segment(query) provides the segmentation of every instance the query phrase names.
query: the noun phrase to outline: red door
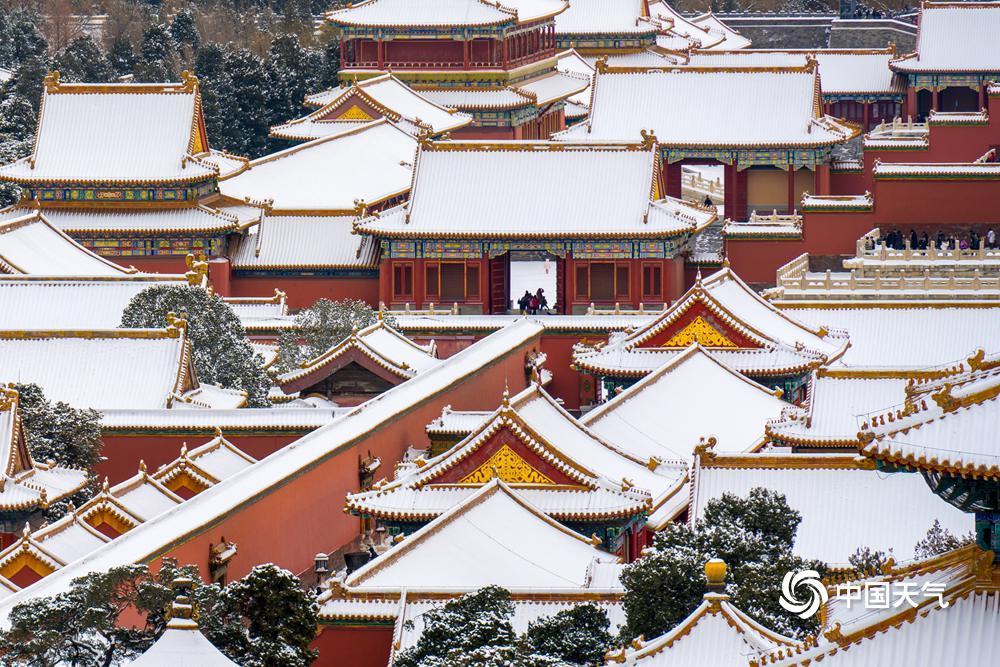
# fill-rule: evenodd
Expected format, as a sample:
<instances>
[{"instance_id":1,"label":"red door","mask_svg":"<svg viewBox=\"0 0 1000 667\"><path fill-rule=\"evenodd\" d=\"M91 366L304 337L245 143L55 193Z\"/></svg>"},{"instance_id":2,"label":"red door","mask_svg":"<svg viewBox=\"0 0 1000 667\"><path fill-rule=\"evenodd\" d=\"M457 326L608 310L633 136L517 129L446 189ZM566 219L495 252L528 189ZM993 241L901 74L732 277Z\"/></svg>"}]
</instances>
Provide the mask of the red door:
<instances>
[{"instance_id":1,"label":"red door","mask_svg":"<svg viewBox=\"0 0 1000 667\"><path fill-rule=\"evenodd\" d=\"M509 307L509 253L505 253L489 260L490 272L490 313L495 314L506 314Z\"/></svg>"}]
</instances>

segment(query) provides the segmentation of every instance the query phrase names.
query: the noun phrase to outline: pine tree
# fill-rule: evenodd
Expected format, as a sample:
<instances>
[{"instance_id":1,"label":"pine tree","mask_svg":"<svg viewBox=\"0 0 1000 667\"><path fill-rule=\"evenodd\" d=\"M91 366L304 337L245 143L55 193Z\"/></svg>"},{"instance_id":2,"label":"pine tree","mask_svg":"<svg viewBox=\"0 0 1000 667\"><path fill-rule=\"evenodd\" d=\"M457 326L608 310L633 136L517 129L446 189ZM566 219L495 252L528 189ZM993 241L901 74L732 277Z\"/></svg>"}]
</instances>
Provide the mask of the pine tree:
<instances>
[{"instance_id":1,"label":"pine tree","mask_svg":"<svg viewBox=\"0 0 1000 667\"><path fill-rule=\"evenodd\" d=\"M346 338L355 330L369 326L377 321L378 313L365 302L358 300L333 301L321 298L310 307L299 311L295 318L295 326L292 331L284 332L279 336L279 369L290 370L298 366L304 361L315 358ZM390 327L395 325L395 321L389 313L383 313L384 322Z\"/></svg>"},{"instance_id":2,"label":"pine tree","mask_svg":"<svg viewBox=\"0 0 1000 667\"><path fill-rule=\"evenodd\" d=\"M269 87L269 98L268 105L271 123L276 124L290 120L299 116L303 109L303 101L307 93L317 87L320 72L310 71L307 51L301 47L297 36L286 34L275 38L272 42L267 68Z\"/></svg>"},{"instance_id":3,"label":"pine tree","mask_svg":"<svg viewBox=\"0 0 1000 667\"><path fill-rule=\"evenodd\" d=\"M36 384L15 384L14 388L19 392L21 413L29 451L35 461L53 461L59 465L83 470L92 471L101 459L102 440L101 436L100 413L90 409L76 409L63 402L51 402L47 400L42 389Z\"/></svg>"},{"instance_id":4,"label":"pine tree","mask_svg":"<svg viewBox=\"0 0 1000 667\"><path fill-rule=\"evenodd\" d=\"M432 659L445 661L436 664L451 664L461 656L468 656L483 648L504 648L509 652L513 651L517 638L510 621L514 608L509 592L499 586L489 586L448 602L440 608L434 609L423 615L423 632L414 646L400 653L393 667L422 667L435 664ZM506 664L519 664L513 661Z\"/></svg>"},{"instance_id":5,"label":"pine tree","mask_svg":"<svg viewBox=\"0 0 1000 667\"><path fill-rule=\"evenodd\" d=\"M107 61L94 41L86 34L75 39L61 52L54 59L53 67L60 72L61 78L69 82L107 82L112 80L113 73Z\"/></svg>"},{"instance_id":6,"label":"pine tree","mask_svg":"<svg viewBox=\"0 0 1000 667\"><path fill-rule=\"evenodd\" d=\"M193 10L189 6L179 10L170 23L170 32L181 56L181 60L189 67L194 61L201 40Z\"/></svg>"},{"instance_id":7,"label":"pine tree","mask_svg":"<svg viewBox=\"0 0 1000 667\"><path fill-rule=\"evenodd\" d=\"M0 66L10 69L15 68L30 57L45 58L49 46L37 26L42 24L41 17L36 13L22 8L7 12L0 10Z\"/></svg>"},{"instance_id":8,"label":"pine tree","mask_svg":"<svg viewBox=\"0 0 1000 667\"><path fill-rule=\"evenodd\" d=\"M338 74L340 67L340 44L338 39L331 38L323 47L323 67L319 83L321 88L329 88L337 86L339 82Z\"/></svg>"},{"instance_id":9,"label":"pine tree","mask_svg":"<svg viewBox=\"0 0 1000 667\"><path fill-rule=\"evenodd\" d=\"M213 145L230 151L234 140L232 129L228 124L222 100L231 97L231 87L225 68L225 51L218 44L205 44L199 48L196 58L194 68L199 81L199 89L207 133Z\"/></svg>"},{"instance_id":10,"label":"pine tree","mask_svg":"<svg viewBox=\"0 0 1000 667\"><path fill-rule=\"evenodd\" d=\"M722 558L728 565L727 592L735 605L764 625L784 634L803 637L818 628L818 617L804 620L783 610L779 604L782 578L786 572L813 569L824 575L827 569L824 563L805 560L793 554L794 539L802 516L789 506L784 496L758 486L745 497L726 494L709 502L702 517L693 526L673 525L655 535L653 548L645 550L643 557L625 568L621 577L626 592L623 599L627 621L620 634L624 642L638 636L655 637L668 631L698 607L705 591L704 563L713 558Z\"/></svg>"},{"instance_id":11,"label":"pine tree","mask_svg":"<svg viewBox=\"0 0 1000 667\"><path fill-rule=\"evenodd\" d=\"M233 659L244 667L306 667L315 659L317 652L308 647L315 636L319 607L314 594L303 590L299 581L293 574L272 564L256 565L243 579L226 587L223 593L222 604L233 614L245 620L250 644Z\"/></svg>"},{"instance_id":12,"label":"pine tree","mask_svg":"<svg viewBox=\"0 0 1000 667\"><path fill-rule=\"evenodd\" d=\"M123 566L104 572L89 573L73 581L69 590L50 597L33 598L15 606L9 617L9 630L0 633L0 651L6 664L103 666L120 664L146 650L166 629L168 605L174 596L169 583L179 575L197 582L191 594L202 633L222 652L243 667L306 667L316 656L307 646L315 636L318 608L314 594L303 591L299 581L290 573L273 565L257 566L243 579L226 587L200 584L196 566L181 566L166 558L155 575L143 564Z\"/></svg>"},{"instance_id":13,"label":"pine tree","mask_svg":"<svg viewBox=\"0 0 1000 667\"><path fill-rule=\"evenodd\" d=\"M563 662L581 665L603 665L605 652L612 646L613 639L609 632L610 622L605 611L592 604L581 604L531 623L525 635L525 639L535 653L555 658Z\"/></svg>"},{"instance_id":14,"label":"pine tree","mask_svg":"<svg viewBox=\"0 0 1000 667\"><path fill-rule=\"evenodd\" d=\"M218 91L221 116L229 129L225 143L221 147L231 152L252 157L258 157L266 153L268 145L268 135L270 124L270 114L268 108L269 84L263 61L245 48L227 50L225 61L226 77L229 83L225 90Z\"/></svg>"},{"instance_id":15,"label":"pine tree","mask_svg":"<svg viewBox=\"0 0 1000 667\"><path fill-rule=\"evenodd\" d=\"M152 24L144 32L139 57L134 69L135 80L141 82L165 82L178 80L179 76L175 46L169 30L164 24Z\"/></svg>"},{"instance_id":16,"label":"pine tree","mask_svg":"<svg viewBox=\"0 0 1000 667\"><path fill-rule=\"evenodd\" d=\"M188 335L193 347L193 362L200 381L247 392L249 407L265 407L269 405L267 396L271 383L262 367L263 361L248 342L244 328L231 308L217 295L195 286L160 286L148 287L137 294L123 312L122 326L126 328L161 328L167 326L167 313L185 314L188 322Z\"/></svg>"},{"instance_id":17,"label":"pine tree","mask_svg":"<svg viewBox=\"0 0 1000 667\"><path fill-rule=\"evenodd\" d=\"M135 55L132 43L127 33L123 31L113 41L107 56L107 60L110 68L116 76L121 77L132 74L135 63Z\"/></svg>"}]
</instances>

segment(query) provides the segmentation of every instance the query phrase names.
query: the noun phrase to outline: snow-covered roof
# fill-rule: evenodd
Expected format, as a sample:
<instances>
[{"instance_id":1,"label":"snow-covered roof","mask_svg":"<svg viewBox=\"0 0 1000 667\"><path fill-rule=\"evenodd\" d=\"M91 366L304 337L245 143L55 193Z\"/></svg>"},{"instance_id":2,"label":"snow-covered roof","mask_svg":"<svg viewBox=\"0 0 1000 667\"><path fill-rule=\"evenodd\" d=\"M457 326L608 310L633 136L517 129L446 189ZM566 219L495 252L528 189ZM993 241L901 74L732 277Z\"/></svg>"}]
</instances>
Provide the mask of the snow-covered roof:
<instances>
[{"instance_id":1,"label":"snow-covered roof","mask_svg":"<svg viewBox=\"0 0 1000 667\"><path fill-rule=\"evenodd\" d=\"M217 209L204 204L184 208L149 209L133 208L114 209L110 208L76 208L72 209L53 207L44 209L43 216L53 227L68 233L84 235L93 235L101 233L141 232L174 234L185 233L203 234L212 232L223 234L234 230L246 221L224 209ZM29 209L12 208L0 213L0 218L7 219L27 214Z\"/></svg>"},{"instance_id":2,"label":"snow-covered roof","mask_svg":"<svg viewBox=\"0 0 1000 667\"><path fill-rule=\"evenodd\" d=\"M174 600L170 607L165 632L139 657L123 664L142 667L240 667L227 657L200 632L197 620L197 611L191 599L185 595L183 590L176 590Z\"/></svg>"},{"instance_id":3,"label":"snow-covered roof","mask_svg":"<svg viewBox=\"0 0 1000 667\"><path fill-rule=\"evenodd\" d=\"M692 288L655 318L626 333L612 335L605 346L581 347L574 351L574 363L581 368L604 374L641 376L662 365L677 354L677 350L697 341L730 368L751 375L788 375L802 372L843 354L848 345L847 335L830 333L821 327L810 327L785 314L761 298L728 268L724 268L704 279L698 278Z\"/></svg>"},{"instance_id":4,"label":"snow-covered roof","mask_svg":"<svg viewBox=\"0 0 1000 667\"><path fill-rule=\"evenodd\" d=\"M42 507L81 490L89 479L86 472L56 465L52 462L35 462L31 457L22 423L17 391L0 386L0 481L0 510L7 512L17 512Z\"/></svg>"},{"instance_id":5,"label":"snow-covered roof","mask_svg":"<svg viewBox=\"0 0 1000 667\"><path fill-rule=\"evenodd\" d=\"M540 387L534 385L512 399L505 396L500 408L479 423L464 439L447 451L417 465L392 482L379 484L372 490L348 495L347 506L352 512L397 521L424 521L434 518L471 495L486 480L496 477L508 484L527 501L547 515L565 521L585 521L638 515L650 506L650 493L642 488L629 488L648 482L658 494L681 475L679 468L666 476L655 476L642 460L615 449L590 433L557 405Z\"/></svg>"},{"instance_id":6,"label":"snow-covered roof","mask_svg":"<svg viewBox=\"0 0 1000 667\"><path fill-rule=\"evenodd\" d=\"M372 235L398 237L546 237L618 238L636 236L671 236L691 233L713 222L714 212L670 198L654 203L657 154L653 143L578 144L555 142L469 142L436 142L420 146L410 202L360 222L359 229Z\"/></svg>"},{"instance_id":7,"label":"snow-covered roof","mask_svg":"<svg viewBox=\"0 0 1000 667\"><path fill-rule=\"evenodd\" d=\"M433 341L427 346L415 343L386 324L384 320L380 319L374 324L354 332L315 358L302 362L299 368L283 373L275 378L276 383L287 393L293 393L307 388L319 382L350 363L367 363L368 368L379 369L396 378L397 382L407 380L437 365L436 349Z\"/></svg>"},{"instance_id":8,"label":"snow-covered roof","mask_svg":"<svg viewBox=\"0 0 1000 667\"><path fill-rule=\"evenodd\" d=\"M848 371L833 371L822 367L812 374L808 390L808 400L803 411L790 411L781 418L770 422L766 428L767 435L783 444L811 447L856 447L859 424L859 416L902 402L909 379L900 373L887 372L880 374L872 369L860 369L856 372Z\"/></svg>"},{"instance_id":9,"label":"snow-covered roof","mask_svg":"<svg viewBox=\"0 0 1000 667\"><path fill-rule=\"evenodd\" d=\"M958 178L964 178L988 180L995 180L1000 179L1000 163L981 160L965 163L895 163L876 161L872 168L873 177L880 180L893 179L910 179L947 180Z\"/></svg>"},{"instance_id":10,"label":"snow-covered roof","mask_svg":"<svg viewBox=\"0 0 1000 667\"><path fill-rule=\"evenodd\" d=\"M590 116L587 122L568 131L564 139L619 140L638 137L643 130L651 131L660 143L668 146L715 147L813 147L841 143L856 135L858 130L822 113L818 69L814 66L763 71L758 69L680 68L669 66L658 68L616 68L598 64ZM714 100L710 105L675 104L679 100ZM755 100L751 106L744 103L749 99Z\"/></svg>"},{"instance_id":11,"label":"snow-covered roof","mask_svg":"<svg viewBox=\"0 0 1000 667\"><path fill-rule=\"evenodd\" d=\"M569 3L564 0L505 0L503 5L491 3L484 0L367 0L360 3L329 12L326 18L336 25L391 27L416 27L477 26L498 25L512 21L522 23L536 21L553 16L565 10Z\"/></svg>"},{"instance_id":12,"label":"snow-covered roof","mask_svg":"<svg viewBox=\"0 0 1000 667\"><path fill-rule=\"evenodd\" d=\"M890 305L858 304L843 306L836 304L803 304L803 308L787 304L781 306L781 312L812 327L828 327L847 332L851 345L837 363L851 367L916 369L947 364L963 358L979 347L993 348L989 332L1000 331L1000 307L994 304L929 304L917 302Z\"/></svg>"},{"instance_id":13,"label":"snow-covered roof","mask_svg":"<svg viewBox=\"0 0 1000 667\"><path fill-rule=\"evenodd\" d=\"M713 13L710 12L691 19L691 23L706 30L710 38L706 39L699 38L706 48L727 49L744 49L750 47L752 43L750 39L742 35L717 18Z\"/></svg>"},{"instance_id":14,"label":"snow-covered roof","mask_svg":"<svg viewBox=\"0 0 1000 667\"><path fill-rule=\"evenodd\" d=\"M928 667L945 664L983 664L989 662L1000 639L1000 595L989 581L996 573L991 552L983 552L974 544L903 567L890 567L888 573L854 582L827 603L829 627L803 650L772 657L759 663L768 667L804 667L818 665L837 667L866 667L877 664L919 665ZM867 590L871 597L879 585L898 601L884 607L859 602L854 591ZM929 589L930 583L941 587L940 597ZM899 597L911 592L909 602Z\"/></svg>"},{"instance_id":15,"label":"snow-covered roof","mask_svg":"<svg viewBox=\"0 0 1000 667\"><path fill-rule=\"evenodd\" d=\"M541 589L570 591L590 588L593 569L597 563L614 564L618 559L596 547L593 541L559 524L527 501L499 478L495 478L454 507L404 539L399 544L349 575L344 583L350 591L376 591L408 589L450 591L473 591L487 585L498 585L510 590Z\"/></svg>"},{"instance_id":16,"label":"snow-covered roof","mask_svg":"<svg viewBox=\"0 0 1000 667\"><path fill-rule=\"evenodd\" d=\"M232 445L220 435L190 451L183 445L179 458L161 468L154 474L148 473L142 462L136 475L114 486L108 486L107 479L97 495L51 524L46 524L32 532L26 529L22 537L0 553L0 571L13 576L22 568L40 562L44 567L35 569L37 575L44 577L101 547L116 537L169 510L184 502L184 498L176 492L183 488L186 495L194 495L253 464L255 460ZM72 471L80 478L79 487L87 481L84 472ZM50 494L49 501L57 499Z\"/></svg>"},{"instance_id":17,"label":"snow-covered roof","mask_svg":"<svg viewBox=\"0 0 1000 667\"><path fill-rule=\"evenodd\" d=\"M435 134L443 133L463 127L472 122L472 117L437 104L405 84L391 74L385 74L354 83L347 87L336 88L306 96L305 104L321 107L304 117L271 128L271 134L276 137L295 140L312 140L342 131L346 127L378 117L384 117L396 123L400 123L400 127L415 135L422 129Z\"/></svg>"},{"instance_id":18,"label":"snow-covered roof","mask_svg":"<svg viewBox=\"0 0 1000 667\"><path fill-rule=\"evenodd\" d=\"M932 72L1000 72L1000 47L995 37L1000 30L1000 2L923 2L921 6L917 37L916 52L893 61L892 66L895 70L905 73Z\"/></svg>"},{"instance_id":19,"label":"snow-covered roof","mask_svg":"<svg viewBox=\"0 0 1000 667\"><path fill-rule=\"evenodd\" d=\"M556 35L633 34L645 34L652 35L656 30L656 26L643 18L645 11L645 0L571 0L568 9L557 16L555 20Z\"/></svg>"},{"instance_id":20,"label":"snow-covered roof","mask_svg":"<svg viewBox=\"0 0 1000 667\"><path fill-rule=\"evenodd\" d=\"M171 511L153 518L115 539L113 548L106 545L54 572L32 586L0 602L0 618L7 618L13 606L27 599L52 594L68 588L72 580L88 572L105 571L118 565L148 561L152 554L210 524L217 518L227 516L241 506L283 486L282 482L298 476L303 469L326 459L349 442L371 433L384 423L408 411L473 374L537 340L543 329L527 320L511 325L448 358L435 368L382 394L379 400L360 405L326 426L297 441L296 446L283 448L237 474L213 486Z\"/></svg>"},{"instance_id":21,"label":"snow-covered roof","mask_svg":"<svg viewBox=\"0 0 1000 667\"><path fill-rule=\"evenodd\" d=\"M763 487L784 495L790 507L802 515L794 546L795 553L803 557L819 559L833 566L849 567L849 558L860 546L892 553L898 561L912 558L918 541L924 538L935 519L954 535L964 534L971 526L970 516L942 501L929 491L922 476L915 473L883 473L876 470L874 462L857 456L838 454L719 454L709 451L697 456L691 482L691 506L688 514L692 521L702 518L708 502L727 493L745 497L754 487Z\"/></svg>"},{"instance_id":22,"label":"snow-covered roof","mask_svg":"<svg viewBox=\"0 0 1000 667\"><path fill-rule=\"evenodd\" d=\"M0 331L0 378L5 382L37 383L42 388L49 400L66 402L77 408L115 408L122 409L165 408L182 402L185 394L198 388L197 379L193 377L189 346L183 327L172 326L166 329L121 329L78 331L63 330L55 331Z\"/></svg>"},{"instance_id":23,"label":"snow-covered roof","mask_svg":"<svg viewBox=\"0 0 1000 667\"><path fill-rule=\"evenodd\" d=\"M797 50L749 49L732 51L724 50L701 50L691 53L686 65L694 67L715 67L719 68L750 67L773 68L804 67L810 58L818 61L823 95L870 93L902 94L906 83L889 68L889 61L896 56L893 49L882 49L833 49Z\"/></svg>"},{"instance_id":24,"label":"snow-covered roof","mask_svg":"<svg viewBox=\"0 0 1000 667\"><path fill-rule=\"evenodd\" d=\"M49 222L46 215L38 211L19 211L9 210L0 222L0 273L32 275L85 277L90 276L123 276L134 273L135 269L127 269L104 259L80 245Z\"/></svg>"},{"instance_id":25,"label":"snow-covered roof","mask_svg":"<svg viewBox=\"0 0 1000 667\"><path fill-rule=\"evenodd\" d=\"M1000 361L995 358L966 376L949 377L941 381L937 389L923 390L919 396L909 396L906 403L868 414L860 427L861 453L877 459L927 472L995 479L1000 479L1000 457L996 445L996 428L1000 418Z\"/></svg>"},{"instance_id":26,"label":"snow-covered roof","mask_svg":"<svg viewBox=\"0 0 1000 667\"><path fill-rule=\"evenodd\" d=\"M581 93L590 87L592 81L588 76L571 72L555 71L516 84L516 88L519 92L526 93L533 98L536 105L543 106L572 97Z\"/></svg>"},{"instance_id":27,"label":"snow-covered roof","mask_svg":"<svg viewBox=\"0 0 1000 667\"><path fill-rule=\"evenodd\" d=\"M220 189L223 194L241 201L248 197L254 200L269 200L275 214L296 215L313 213L346 214L355 211L357 199L371 205L405 194L410 186L416 139L384 118L254 160L244 173L220 181Z\"/></svg>"},{"instance_id":28,"label":"snow-covered roof","mask_svg":"<svg viewBox=\"0 0 1000 667\"><path fill-rule=\"evenodd\" d=\"M129 409L102 410L101 423L103 430L133 431L146 429L161 432L199 432L210 431L217 427L227 432L256 431L299 432L312 430L328 424L344 413L349 412L351 408L308 407L304 406L290 407L284 405L268 408L216 409L211 410Z\"/></svg>"},{"instance_id":29,"label":"snow-covered roof","mask_svg":"<svg viewBox=\"0 0 1000 667\"><path fill-rule=\"evenodd\" d=\"M710 592L705 594L703 601L692 613L665 634L647 641L640 638L629 647L609 656L612 662L643 667L683 665L711 665L715 667L748 667L748 655L757 655L795 644L794 640L784 637L765 628L731 603L728 595Z\"/></svg>"},{"instance_id":30,"label":"snow-covered roof","mask_svg":"<svg viewBox=\"0 0 1000 667\"><path fill-rule=\"evenodd\" d=\"M95 182L121 184L137 184L161 182L187 182L207 180L218 175L218 168L199 159L208 152L196 79L190 78L181 83L151 84L85 84L59 83L57 74L50 74L46 79L40 108L38 128L32 155L0 168L0 179L21 182Z\"/></svg>"},{"instance_id":31,"label":"snow-covered roof","mask_svg":"<svg viewBox=\"0 0 1000 667\"><path fill-rule=\"evenodd\" d=\"M456 87L427 90L419 90L422 96L441 105L454 108L468 110L489 110L512 109L518 107L534 105L534 101L531 96L513 87L493 88L467 87L460 87Z\"/></svg>"},{"instance_id":32,"label":"snow-covered roof","mask_svg":"<svg viewBox=\"0 0 1000 667\"><path fill-rule=\"evenodd\" d=\"M378 244L370 237L353 233L353 216L297 216L267 215L259 224L249 227L239 240L239 244L231 259L234 270L336 269L372 269L377 267Z\"/></svg>"},{"instance_id":33,"label":"snow-covered roof","mask_svg":"<svg viewBox=\"0 0 1000 667\"><path fill-rule=\"evenodd\" d=\"M741 452L754 450L763 443L765 421L778 417L790 404L780 399L780 392L767 389L730 368L700 345L696 343L632 386L582 417L583 423L600 436L642 457L688 460L700 440L715 437L718 451Z\"/></svg>"},{"instance_id":34,"label":"snow-covered roof","mask_svg":"<svg viewBox=\"0 0 1000 667\"><path fill-rule=\"evenodd\" d=\"M650 2L650 16L660 29L657 39L657 45L661 48L676 52L685 51L691 48L708 49L741 49L750 46L751 41L726 25L710 12L690 19L682 15L666 2Z\"/></svg>"},{"instance_id":35,"label":"snow-covered roof","mask_svg":"<svg viewBox=\"0 0 1000 667\"><path fill-rule=\"evenodd\" d=\"M157 276L149 275L123 279L51 278L32 278L0 277L0 321L5 328L24 330L47 330L64 328L78 330L111 329L120 325L124 309L139 292L152 286L187 285L182 276Z\"/></svg>"}]
</instances>

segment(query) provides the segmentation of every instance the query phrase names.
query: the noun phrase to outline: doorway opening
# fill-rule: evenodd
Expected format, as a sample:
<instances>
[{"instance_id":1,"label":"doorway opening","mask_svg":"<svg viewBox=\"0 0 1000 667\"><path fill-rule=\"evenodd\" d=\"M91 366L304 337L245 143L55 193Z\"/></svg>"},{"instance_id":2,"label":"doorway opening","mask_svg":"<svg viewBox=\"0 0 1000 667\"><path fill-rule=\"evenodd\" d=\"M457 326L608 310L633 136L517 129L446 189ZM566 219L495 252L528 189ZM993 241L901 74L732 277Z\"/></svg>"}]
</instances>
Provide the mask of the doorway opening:
<instances>
[{"instance_id":1,"label":"doorway opening","mask_svg":"<svg viewBox=\"0 0 1000 667\"><path fill-rule=\"evenodd\" d=\"M536 295L540 288L545 299L545 307L538 310L539 314L558 313L562 305L559 301L559 274L561 270L561 259L545 251L510 251L510 290L509 295L511 307L515 313L521 310L519 303L524 295Z\"/></svg>"}]
</instances>

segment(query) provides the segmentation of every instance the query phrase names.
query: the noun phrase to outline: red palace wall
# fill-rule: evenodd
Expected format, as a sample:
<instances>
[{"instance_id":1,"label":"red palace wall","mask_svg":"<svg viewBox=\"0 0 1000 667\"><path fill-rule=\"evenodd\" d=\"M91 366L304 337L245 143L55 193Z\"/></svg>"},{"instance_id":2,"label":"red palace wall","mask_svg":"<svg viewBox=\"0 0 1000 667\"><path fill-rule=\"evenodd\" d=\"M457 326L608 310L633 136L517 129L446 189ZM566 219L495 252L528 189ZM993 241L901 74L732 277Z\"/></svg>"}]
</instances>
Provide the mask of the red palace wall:
<instances>
[{"instance_id":1,"label":"red palace wall","mask_svg":"<svg viewBox=\"0 0 1000 667\"><path fill-rule=\"evenodd\" d=\"M333 300L350 299L360 299L376 308L378 303L379 280L377 276L360 278L338 277L304 277L284 276L242 277L235 274L231 280L231 296L246 297L272 295L276 288L287 294L287 302L290 309L296 310L308 307L322 297Z\"/></svg>"},{"instance_id":2,"label":"red palace wall","mask_svg":"<svg viewBox=\"0 0 1000 667\"><path fill-rule=\"evenodd\" d=\"M360 519L341 512L346 494L358 490L358 460L369 453L382 459L382 471L391 472L408 446L426 446L425 425L440 414L441 406L450 404L457 410L483 410L496 408L505 385L514 393L525 387L524 362L526 353L539 345L537 338L520 346L489 366L387 419L362 437L342 443L335 452L253 498L234 511L212 523L193 527L180 543L150 558L152 562L167 556L198 566L203 577L207 578L209 546L224 538L237 543L239 551L229 565L229 578L234 579L244 576L257 562L273 562L294 572L301 572L312 566L314 554L321 551L328 552L345 544L358 535Z\"/></svg>"},{"instance_id":3,"label":"red palace wall","mask_svg":"<svg viewBox=\"0 0 1000 667\"><path fill-rule=\"evenodd\" d=\"M310 646L319 651L319 657L312 663L313 667L384 667L388 664L393 634L393 626L341 626L325 625L320 627L320 633Z\"/></svg>"},{"instance_id":4,"label":"red palace wall","mask_svg":"<svg viewBox=\"0 0 1000 667\"><path fill-rule=\"evenodd\" d=\"M764 240L726 239L725 244L725 252L732 269L745 283L774 285L777 268L807 251L807 242L803 240ZM865 232L861 232L853 237L855 240Z\"/></svg>"},{"instance_id":5,"label":"red palace wall","mask_svg":"<svg viewBox=\"0 0 1000 667\"><path fill-rule=\"evenodd\" d=\"M141 272L182 274L188 271L185 255L167 256L143 256L104 256L104 258L125 267L133 266Z\"/></svg>"}]
</instances>

